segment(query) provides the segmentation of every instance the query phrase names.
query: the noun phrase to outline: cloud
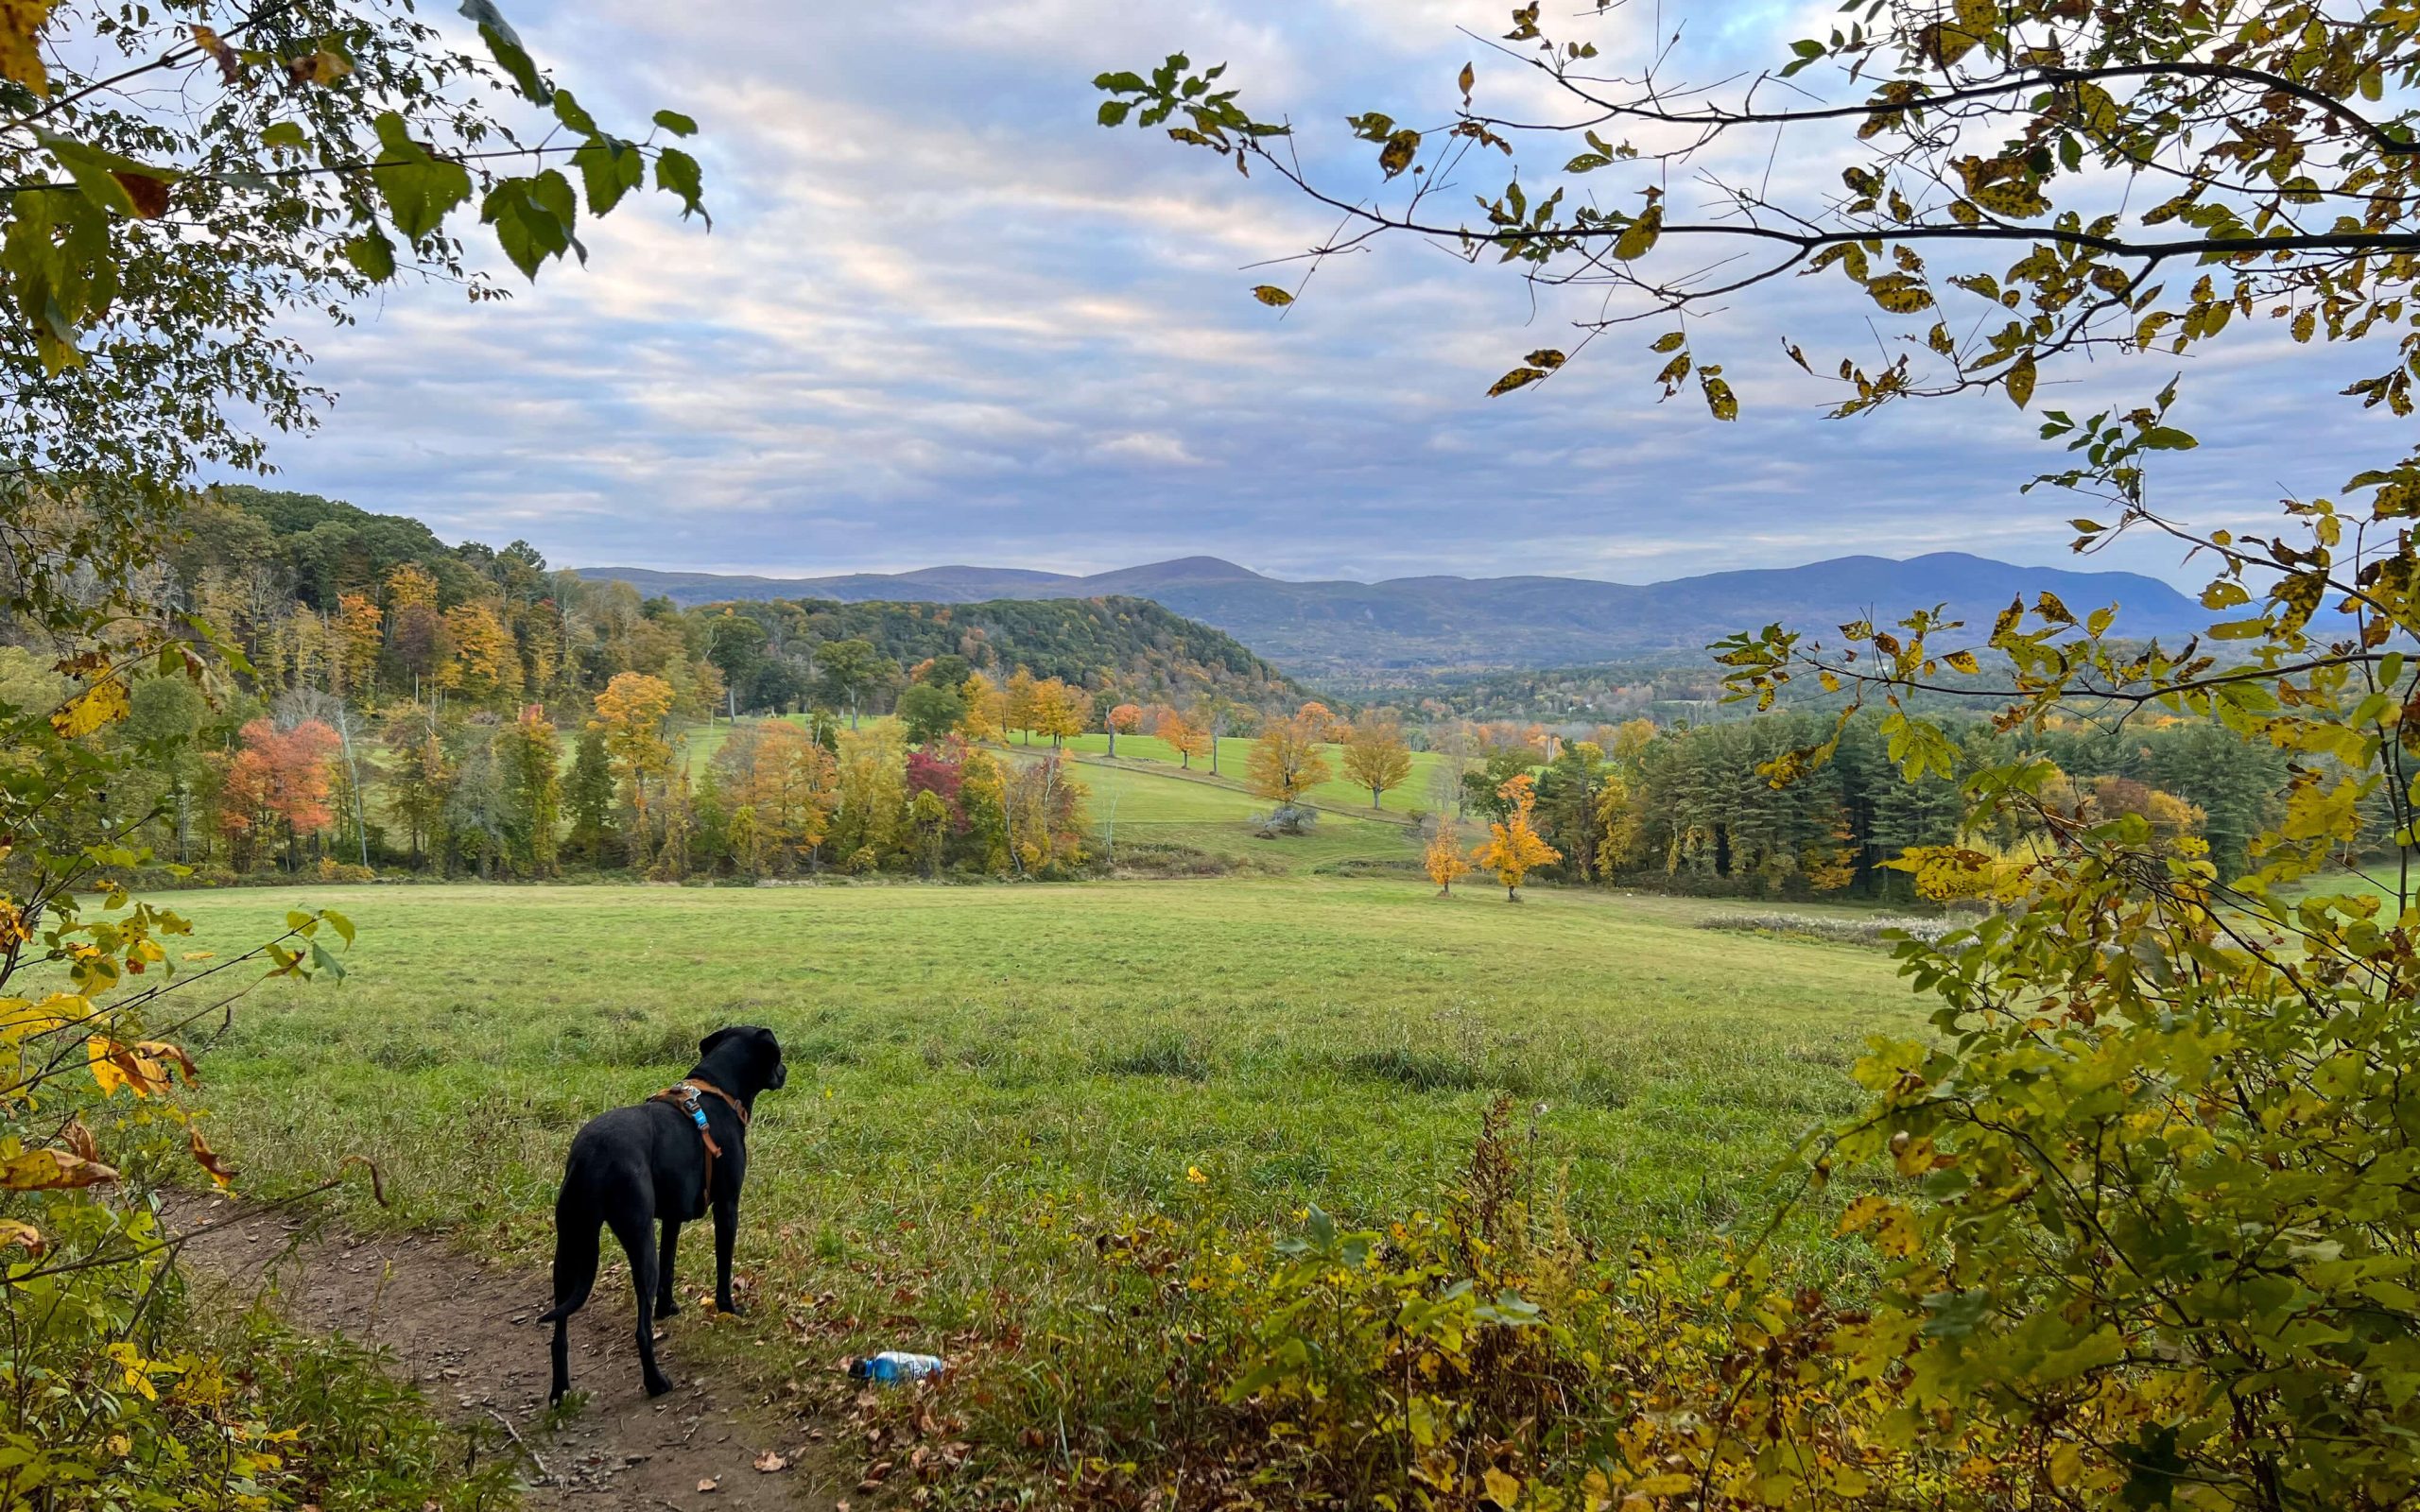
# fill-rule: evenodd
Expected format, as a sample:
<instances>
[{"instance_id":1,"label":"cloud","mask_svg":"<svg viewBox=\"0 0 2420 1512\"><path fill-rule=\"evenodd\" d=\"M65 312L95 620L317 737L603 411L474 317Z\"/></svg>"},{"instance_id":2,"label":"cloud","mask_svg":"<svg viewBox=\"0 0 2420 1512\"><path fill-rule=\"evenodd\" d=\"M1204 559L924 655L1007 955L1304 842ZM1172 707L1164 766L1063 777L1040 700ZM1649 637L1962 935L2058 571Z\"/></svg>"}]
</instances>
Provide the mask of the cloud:
<instances>
[{"instance_id":1,"label":"cloud","mask_svg":"<svg viewBox=\"0 0 2420 1512\"><path fill-rule=\"evenodd\" d=\"M1499 0L1050 0L805 8L752 0L688 9L601 0L515 10L527 38L603 119L633 120L665 104L699 118L714 231L638 201L583 232L588 267L551 269L506 303L465 307L439 289L396 292L352 329L304 332L341 404L317 435L276 449L285 484L424 517L449 539L528 539L558 562L806 572L910 568L946 559L1087 571L1205 551L1285 575L1544 572L1641 577L1958 545L2036 561L2058 557L2073 507L2017 486L2058 459L1998 398L1902 408L1846 424L1821 418L1830 393L1783 358L1780 335L1871 357L1874 337L1841 281L1786 281L1691 332L1692 346L1724 365L1747 409L1737 425L1717 425L1692 394L1657 402L1644 327L1607 337L1548 383L1494 402L1484 388L1532 346L1573 344L1565 320L1592 310L1426 243L1394 239L1324 264L1282 317L1249 298L1253 284L1298 282L1305 265L1278 262L1329 236L1337 220L1288 191L1146 133L1099 129L1091 75L1179 51L1226 60L1249 105L1302 122L1305 163L1330 180L1376 192L1371 149L1333 127L1347 111L1378 107L1409 122L1444 120L1461 63L1475 60L1487 101L1540 106L1536 73L1487 42L1503 29ZM2313 466L2381 442L2368 419L2280 406L2252 346L2198 369L2190 417L2213 438L2161 484L2196 508L2256 509L2275 489L2332 490ZM1733 9L1705 39L1717 62L1783 50L1803 8L1759 7L1752 27ZM1503 160L1478 152L1432 200L1444 217L1502 186ZM2166 369L2095 369L2075 401L2156 388ZM2108 564L2174 574L2173 551L2124 546ZM1814 190L1837 182L1837 162L1776 160ZM1636 29L1648 11L1628 7L1608 25Z\"/></svg>"}]
</instances>

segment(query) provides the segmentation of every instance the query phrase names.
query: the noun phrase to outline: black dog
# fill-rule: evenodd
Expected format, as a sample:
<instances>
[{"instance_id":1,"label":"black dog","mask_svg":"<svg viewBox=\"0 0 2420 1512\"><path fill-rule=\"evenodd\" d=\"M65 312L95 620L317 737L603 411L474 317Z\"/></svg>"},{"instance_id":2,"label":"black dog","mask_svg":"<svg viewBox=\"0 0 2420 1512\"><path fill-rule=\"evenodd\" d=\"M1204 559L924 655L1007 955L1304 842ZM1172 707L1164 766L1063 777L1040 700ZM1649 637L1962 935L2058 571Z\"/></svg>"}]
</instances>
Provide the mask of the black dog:
<instances>
[{"instance_id":1,"label":"black dog","mask_svg":"<svg viewBox=\"0 0 2420 1512\"><path fill-rule=\"evenodd\" d=\"M747 1164L745 1134L757 1094L786 1085L786 1070L776 1037L763 1027L726 1027L700 1042L700 1059L683 1083L640 1105L611 1109L584 1125L574 1138L556 1208L557 1246L553 1265L555 1305L539 1318L553 1324L551 1400L560 1400L569 1390L566 1319L590 1297L599 1262L599 1225L610 1227L629 1258L636 1300L636 1338L646 1391L651 1398L673 1389L657 1366L653 1345L653 1319L678 1312L674 1287L675 1248L681 1223L714 1213L717 1260L717 1306L727 1314L737 1311L732 1296L732 1265L739 1196ZM660 1261L655 1245L657 1219L662 1221Z\"/></svg>"}]
</instances>

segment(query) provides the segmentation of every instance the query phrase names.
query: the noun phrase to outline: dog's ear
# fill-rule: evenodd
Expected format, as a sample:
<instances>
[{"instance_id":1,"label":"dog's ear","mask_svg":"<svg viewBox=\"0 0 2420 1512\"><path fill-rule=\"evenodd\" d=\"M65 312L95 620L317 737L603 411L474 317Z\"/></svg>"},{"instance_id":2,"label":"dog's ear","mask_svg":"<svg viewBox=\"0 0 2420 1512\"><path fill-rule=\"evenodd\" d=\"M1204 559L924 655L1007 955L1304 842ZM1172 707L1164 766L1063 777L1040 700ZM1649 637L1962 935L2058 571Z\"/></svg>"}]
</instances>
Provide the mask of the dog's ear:
<instances>
[{"instance_id":1,"label":"dog's ear","mask_svg":"<svg viewBox=\"0 0 2420 1512\"><path fill-rule=\"evenodd\" d=\"M734 1027L725 1027L717 1030L700 1042L700 1057L707 1056L719 1044L735 1037L744 1031Z\"/></svg>"}]
</instances>

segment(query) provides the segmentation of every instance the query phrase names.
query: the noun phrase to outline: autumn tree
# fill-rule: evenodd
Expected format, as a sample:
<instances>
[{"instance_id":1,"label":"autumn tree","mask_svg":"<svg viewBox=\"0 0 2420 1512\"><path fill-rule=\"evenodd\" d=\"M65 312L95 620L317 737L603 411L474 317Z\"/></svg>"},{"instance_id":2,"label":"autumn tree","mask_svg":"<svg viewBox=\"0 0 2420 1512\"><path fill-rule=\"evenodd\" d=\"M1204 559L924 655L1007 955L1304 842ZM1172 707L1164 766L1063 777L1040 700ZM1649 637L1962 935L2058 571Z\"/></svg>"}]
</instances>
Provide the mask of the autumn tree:
<instances>
[{"instance_id":1,"label":"autumn tree","mask_svg":"<svg viewBox=\"0 0 2420 1512\"><path fill-rule=\"evenodd\" d=\"M1371 792L1373 810L1380 808L1383 795L1405 782L1413 769L1412 756L1398 719L1374 712L1365 713L1353 726L1343 743L1340 755L1345 776Z\"/></svg>"},{"instance_id":2,"label":"autumn tree","mask_svg":"<svg viewBox=\"0 0 2420 1512\"><path fill-rule=\"evenodd\" d=\"M1143 721L1143 710L1131 702L1120 702L1111 709L1104 720L1104 728L1108 735L1108 755L1115 759L1116 736L1120 733L1132 733L1141 728Z\"/></svg>"},{"instance_id":3,"label":"autumn tree","mask_svg":"<svg viewBox=\"0 0 2420 1512\"><path fill-rule=\"evenodd\" d=\"M1518 888L1530 870L1561 860L1561 852L1547 843L1534 830L1534 781L1524 772L1506 781L1502 794L1507 809L1506 816L1491 824L1491 839L1475 850L1472 859L1481 868L1494 871L1507 890L1508 901L1519 902Z\"/></svg>"},{"instance_id":4,"label":"autumn tree","mask_svg":"<svg viewBox=\"0 0 2420 1512\"><path fill-rule=\"evenodd\" d=\"M1439 886L1439 896L1449 896L1453 882L1469 873L1472 868L1462 851L1450 816L1441 815L1436 817L1434 832L1424 854L1424 867L1429 879Z\"/></svg>"},{"instance_id":5,"label":"autumn tree","mask_svg":"<svg viewBox=\"0 0 2420 1512\"><path fill-rule=\"evenodd\" d=\"M342 696L367 695L374 688L379 659L384 645L382 610L366 593L347 593L340 596L337 620L337 653L335 660L335 689Z\"/></svg>"},{"instance_id":6,"label":"autumn tree","mask_svg":"<svg viewBox=\"0 0 2420 1512\"><path fill-rule=\"evenodd\" d=\"M1063 747L1064 739L1083 733L1085 697L1081 691L1054 677L1034 684L1031 693L1031 710L1028 726L1032 731L1049 737L1054 749Z\"/></svg>"},{"instance_id":7,"label":"autumn tree","mask_svg":"<svg viewBox=\"0 0 2420 1512\"><path fill-rule=\"evenodd\" d=\"M314 719L284 731L265 717L248 722L239 734L240 747L227 762L221 783L221 823L237 845L240 868L266 843L284 839L288 870L298 868L302 839L324 830L332 820L333 761L339 744L335 730Z\"/></svg>"},{"instance_id":8,"label":"autumn tree","mask_svg":"<svg viewBox=\"0 0 2420 1512\"><path fill-rule=\"evenodd\" d=\"M1006 743L1008 696L1004 691L979 671L969 674L959 689L963 709L959 727L959 731L969 743L977 745Z\"/></svg>"},{"instance_id":9,"label":"autumn tree","mask_svg":"<svg viewBox=\"0 0 2420 1512\"><path fill-rule=\"evenodd\" d=\"M1291 719L1270 724L1253 743L1247 759L1247 786L1254 795L1270 799L1285 810L1298 807L1307 791L1331 779L1332 771L1322 747L1331 718L1323 705L1307 704Z\"/></svg>"},{"instance_id":10,"label":"autumn tree","mask_svg":"<svg viewBox=\"0 0 2420 1512\"><path fill-rule=\"evenodd\" d=\"M1192 759L1211 752L1214 747L1213 738L1207 727L1171 709L1163 712L1154 730L1156 736L1179 752L1183 768L1189 771Z\"/></svg>"},{"instance_id":11,"label":"autumn tree","mask_svg":"<svg viewBox=\"0 0 2420 1512\"><path fill-rule=\"evenodd\" d=\"M1028 746L1037 714L1037 680L1026 667L1018 666L1008 678L1003 689L1001 724L1003 730L1024 730Z\"/></svg>"},{"instance_id":12,"label":"autumn tree","mask_svg":"<svg viewBox=\"0 0 2420 1512\"><path fill-rule=\"evenodd\" d=\"M653 844L648 832L649 784L661 782L671 771L673 753L664 730L676 696L668 682L648 674L629 672L616 675L595 700L595 720L603 732L605 749L637 817L636 833L628 837L634 861L643 846Z\"/></svg>"},{"instance_id":13,"label":"autumn tree","mask_svg":"<svg viewBox=\"0 0 2420 1512\"><path fill-rule=\"evenodd\" d=\"M522 682L517 644L492 605L483 601L456 605L442 616L446 660L438 672L438 685L487 705L518 694Z\"/></svg>"}]
</instances>

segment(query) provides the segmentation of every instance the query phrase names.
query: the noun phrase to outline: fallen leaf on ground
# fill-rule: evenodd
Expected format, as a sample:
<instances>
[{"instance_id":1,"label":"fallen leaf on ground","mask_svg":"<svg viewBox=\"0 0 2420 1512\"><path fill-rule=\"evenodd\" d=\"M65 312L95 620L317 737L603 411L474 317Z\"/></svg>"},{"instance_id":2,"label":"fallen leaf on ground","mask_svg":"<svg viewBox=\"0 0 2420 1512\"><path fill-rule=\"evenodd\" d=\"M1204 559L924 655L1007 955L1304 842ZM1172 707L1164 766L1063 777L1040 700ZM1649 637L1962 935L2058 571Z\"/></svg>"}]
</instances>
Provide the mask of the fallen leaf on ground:
<instances>
[{"instance_id":1,"label":"fallen leaf on ground","mask_svg":"<svg viewBox=\"0 0 2420 1512\"><path fill-rule=\"evenodd\" d=\"M767 1473L778 1472L787 1468L790 1461L776 1451L767 1450L755 1457L752 1463L756 1470Z\"/></svg>"},{"instance_id":2,"label":"fallen leaf on ground","mask_svg":"<svg viewBox=\"0 0 2420 1512\"><path fill-rule=\"evenodd\" d=\"M708 1478L700 1480L697 1486L697 1491L702 1494L715 1492L718 1486L718 1478Z\"/></svg>"}]
</instances>

